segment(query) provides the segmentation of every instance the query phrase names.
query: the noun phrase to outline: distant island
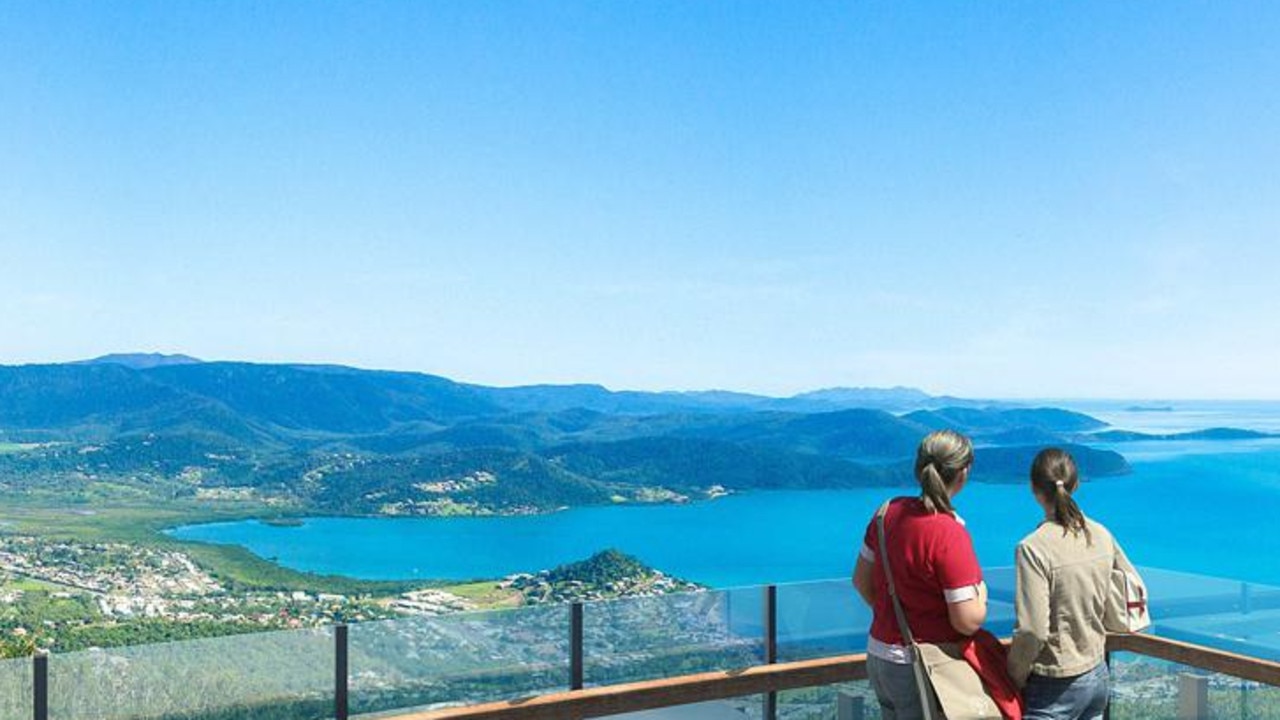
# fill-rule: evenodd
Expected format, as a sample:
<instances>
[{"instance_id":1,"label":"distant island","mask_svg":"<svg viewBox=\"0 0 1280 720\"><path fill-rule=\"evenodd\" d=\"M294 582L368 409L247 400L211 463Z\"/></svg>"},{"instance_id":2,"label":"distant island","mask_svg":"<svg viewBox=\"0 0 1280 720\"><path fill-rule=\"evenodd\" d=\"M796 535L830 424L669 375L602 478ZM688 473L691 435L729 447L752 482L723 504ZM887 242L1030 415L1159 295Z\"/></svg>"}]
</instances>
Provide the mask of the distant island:
<instances>
[{"instance_id":1,"label":"distant island","mask_svg":"<svg viewBox=\"0 0 1280 720\"><path fill-rule=\"evenodd\" d=\"M1277 434L1234 428L1210 428L1201 430L1159 434L1120 430L1110 430L1093 433L1094 440L1106 442L1205 440L1209 441L1248 440L1277 437Z\"/></svg>"},{"instance_id":2,"label":"distant island","mask_svg":"<svg viewBox=\"0 0 1280 720\"><path fill-rule=\"evenodd\" d=\"M1132 405L1124 408L1124 411L1137 413L1173 412L1174 408L1168 405Z\"/></svg>"}]
</instances>

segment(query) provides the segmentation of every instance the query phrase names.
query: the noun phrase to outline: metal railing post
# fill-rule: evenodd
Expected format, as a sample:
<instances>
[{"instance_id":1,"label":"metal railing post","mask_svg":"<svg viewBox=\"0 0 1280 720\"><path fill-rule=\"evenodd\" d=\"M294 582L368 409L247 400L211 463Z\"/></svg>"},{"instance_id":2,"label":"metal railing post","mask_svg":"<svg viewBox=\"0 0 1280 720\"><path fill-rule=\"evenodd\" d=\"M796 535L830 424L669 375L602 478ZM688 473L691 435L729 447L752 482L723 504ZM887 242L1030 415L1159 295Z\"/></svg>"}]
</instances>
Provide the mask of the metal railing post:
<instances>
[{"instance_id":1,"label":"metal railing post","mask_svg":"<svg viewBox=\"0 0 1280 720\"><path fill-rule=\"evenodd\" d=\"M1208 701L1208 677L1203 675L1184 673L1178 676L1178 720L1208 720L1209 716Z\"/></svg>"},{"instance_id":2,"label":"metal railing post","mask_svg":"<svg viewBox=\"0 0 1280 720\"><path fill-rule=\"evenodd\" d=\"M764 588L763 608L764 642L764 664L776 664L777 660L777 586L771 584ZM763 720L777 720L777 691L770 691L765 694L763 709Z\"/></svg>"},{"instance_id":3,"label":"metal railing post","mask_svg":"<svg viewBox=\"0 0 1280 720\"><path fill-rule=\"evenodd\" d=\"M349 680L348 627L345 623L334 626L335 654L335 674L334 678L335 698L335 720L348 720L349 714Z\"/></svg>"},{"instance_id":4,"label":"metal railing post","mask_svg":"<svg viewBox=\"0 0 1280 720\"><path fill-rule=\"evenodd\" d=\"M584 643L583 620L583 602L575 602L571 605L570 628L570 690L581 690L584 685Z\"/></svg>"},{"instance_id":5,"label":"metal railing post","mask_svg":"<svg viewBox=\"0 0 1280 720\"><path fill-rule=\"evenodd\" d=\"M48 720L48 651L38 649L33 657L33 720Z\"/></svg>"}]
</instances>

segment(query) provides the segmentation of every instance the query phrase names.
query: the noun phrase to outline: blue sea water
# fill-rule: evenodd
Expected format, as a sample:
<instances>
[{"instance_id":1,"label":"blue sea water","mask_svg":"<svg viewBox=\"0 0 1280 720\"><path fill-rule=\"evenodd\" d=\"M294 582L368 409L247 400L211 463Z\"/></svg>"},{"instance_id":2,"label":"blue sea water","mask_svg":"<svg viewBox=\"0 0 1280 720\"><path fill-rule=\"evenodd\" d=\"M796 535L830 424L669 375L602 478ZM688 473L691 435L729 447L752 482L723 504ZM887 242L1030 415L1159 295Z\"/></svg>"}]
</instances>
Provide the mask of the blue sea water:
<instances>
[{"instance_id":1,"label":"blue sea water","mask_svg":"<svg viewBox=\"0 0 1280 720\"><path fill-rule=\"evenodd\" d=\"M241 545L294 569L364 578L488 578L553 567L610 546L623 550L664 571L717 588L848 576L870 514L893 491L884 487L860 490L753 492L687 505L586 507L543 516L486 518L310 518L294 528L249 521L184 526L170 531L180 539ZM1089 481L1076 495L1085 511L1111 528L1136 564L1280 585L1280 533L1275 524L1280 512L1280 439L1240 441L1141 442L1110 445L1131 460L1132 475ZM991 485L972 481L955 502L974 538L979 558L985 566L1010 565L1016 541L1036 526L1041 514L1025 485ZM1159 413L1164 424L1175 419Z\"/></svg>"}]
</instances>

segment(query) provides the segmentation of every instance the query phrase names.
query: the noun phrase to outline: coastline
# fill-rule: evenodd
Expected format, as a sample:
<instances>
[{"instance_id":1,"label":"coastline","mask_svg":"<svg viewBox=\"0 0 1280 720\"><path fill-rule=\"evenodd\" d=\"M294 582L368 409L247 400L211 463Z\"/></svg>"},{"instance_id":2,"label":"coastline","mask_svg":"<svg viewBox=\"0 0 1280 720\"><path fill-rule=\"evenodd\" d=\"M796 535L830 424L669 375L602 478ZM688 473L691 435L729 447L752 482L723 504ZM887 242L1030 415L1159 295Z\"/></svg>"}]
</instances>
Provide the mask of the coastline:
<instances>
[{"instance_id":1,"label":"coastline","mask_svg":"<svg viewBox=\"0 0 1280 720\"><path fill-rule=\"evenodd\" d=\"M382 593L410 587L436 587L448 583L503 576L501 572L402 573L373 575L327 569L300 568L276 552L253 552L246 544L179 537L174 531L189 526L253 521L273 530L287 532L304 527L309 521L386 520L417 522L424 520L466 521L466 525L490 522L539 522L551 517L622 510L645 512L660 508L703 508L720 503L733 503L759 496L785 496L791 493L840 493L845 491L815 490L767 490L753 489L642 503L633 502L559 507L537 512L423 516L334 513L288 507L254 501L231 501L214 504L187 500L164 503L143 502L64 505L6 494L0 514L0 532L85 541L118 541L144 546L180 548L213 574L237 588L292 588L330 591L339 587L355 593ZM1145 460L1182 456L1191 446L1196 454L1240 455L1256 447L1271 448L1280 441L1270 438L1260 440L1203 440L1171 442L1166 440L1100 444L1096 447L1117 449L1129 457ZM903 491L904 485L887 483L852 491L883 495ZM609 542L583 543L576 550L576 556L610 546ZM1108 485L1129 475L1088 483L1089 488ZM1000 483L982 482L972 487L1010 487ZM658 559L654 565L665 570L671 565ZM550 563L513 568L527 571Z\"/></svg>"}]
</instances>

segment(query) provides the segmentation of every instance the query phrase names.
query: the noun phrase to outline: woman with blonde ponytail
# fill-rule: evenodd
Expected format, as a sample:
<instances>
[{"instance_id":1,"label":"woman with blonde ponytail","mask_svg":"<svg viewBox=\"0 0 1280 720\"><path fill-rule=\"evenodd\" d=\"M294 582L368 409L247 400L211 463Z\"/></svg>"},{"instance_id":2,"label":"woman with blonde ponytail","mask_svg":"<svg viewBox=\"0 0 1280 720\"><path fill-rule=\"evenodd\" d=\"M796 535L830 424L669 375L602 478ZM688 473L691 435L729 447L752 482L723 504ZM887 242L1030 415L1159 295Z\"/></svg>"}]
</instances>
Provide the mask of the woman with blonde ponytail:
<instances>
[{"instance_id":1,"label":"woman with blonde ponytail","mask_svg":"<svg viewBox=\"0 0 1280 720\"><path fill-rule=\"evenodd\" d=\"M914 473L921 489L920 496L895 498L886 503L868 525L853 576L853 585L874 611L868 642L868 675L881 707L881 717L891 720L926 717L912 665L913 658L898 621L881 559L887 557L897 596L915 642L940 644L958 642L980 629L986 615L986 588L969 533L953 508L952 500L966 485L974 456L970 440L954 431L942 430L927 435L918 447ZM934 710L928 717L943 717L935 697L926 691ZM881 548L878 518L882 516L885 542Z\"/></svg>"},{"instance_id":2,"label":"woman with blonde ponytail","mask_svg":"<svg viewBox=\"0 0 1280 720\"><path fill-rule=\"evenodd\" d=\"M1016 585L1015 607L1016 621L1009 657L1009 675L1023 690L1024 720L1102 719L1109 695L1109 675L1104 661L1106 634L1104 622L1113 567L1136 573L1111 533L1101 524L1085 516L1073 497L1081 481L1072 455L1059 448L1047 448L1035 456L1030 473L1031 492L1044 512L1044 521L1018 544L1015 555Z\"/></svg>"}]
</instances>

